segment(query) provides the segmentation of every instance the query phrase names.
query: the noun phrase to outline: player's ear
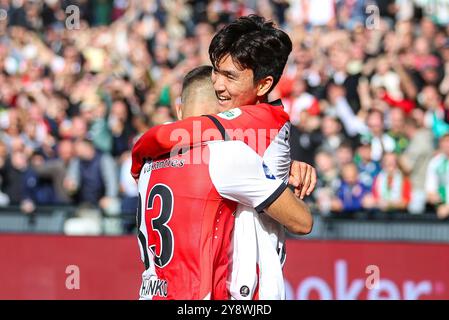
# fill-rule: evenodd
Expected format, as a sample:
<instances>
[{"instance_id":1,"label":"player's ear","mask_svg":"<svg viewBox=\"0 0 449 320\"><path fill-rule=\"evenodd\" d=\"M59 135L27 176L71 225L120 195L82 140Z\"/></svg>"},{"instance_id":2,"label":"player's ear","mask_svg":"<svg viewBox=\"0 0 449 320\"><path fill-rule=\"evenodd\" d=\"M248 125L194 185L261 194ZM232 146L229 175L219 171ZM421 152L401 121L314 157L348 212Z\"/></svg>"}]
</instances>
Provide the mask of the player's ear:
<instances>
[{"instance_id":1,"label":"player's ear","mask_svg":"<svg viewBox=\"0 0 449 320\"><path fill-rule=\"evenodd\" d=\"M182 108L182 104L176 104L175 107L178 120L182 120L183 118Z\"/></svg>"},{"instance_id":2,"label":"player's ear","mask_svg":"<svg viewBox=\"0 0 449 320\"><path fill-rule=\"evenodd\" d=\"M267 76L259 81L257 85L257 89L256 93L258 97L262 97L266 95L272 87L274 80L272 76Z\"/></svg>"}]
</instances>

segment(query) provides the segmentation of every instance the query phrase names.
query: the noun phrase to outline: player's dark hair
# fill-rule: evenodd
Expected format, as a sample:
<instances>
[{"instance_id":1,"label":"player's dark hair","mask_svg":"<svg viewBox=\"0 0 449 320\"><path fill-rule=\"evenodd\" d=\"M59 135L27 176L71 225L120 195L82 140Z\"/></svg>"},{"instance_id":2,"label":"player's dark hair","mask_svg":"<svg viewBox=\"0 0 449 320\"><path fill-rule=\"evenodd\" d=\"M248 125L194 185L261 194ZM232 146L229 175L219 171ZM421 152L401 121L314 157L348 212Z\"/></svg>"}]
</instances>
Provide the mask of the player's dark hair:
<instances>
[{"instance_id":1,"label":"player's dark hair","mask_svg":"<svg viewBox=\"0 0 449 320\"><path fill-rule=\"evenodd\" d=\"M253 71L255 83L268 76L272 76L274 80L273 85L270 90L274 88L278 82L282 74L289 55L292 50L292 43L288 35L283 31L275 27L273 21L268 21L264 18L256 15L249 15L237 19L219 31L213 38L209 47L209 54L212 65L216 68L221 60L229 54L232 58L234 63L243 68L248 68Z\"/></svg>"},{"instance_id":2,"label":"player's dark hair","mask_svg":"<svg viewBox=\"0 0 449 320\"><path fill-rule=\"evenodd\" d=\"M185 93L188 88L189 87L196 82L201 81L207 80L211 81L212 66L204 65L192 69L190 72L189 71L186 75L183 80L182 87L182 91L181 100L185 102Z\"/></svg>"}]
</instances>

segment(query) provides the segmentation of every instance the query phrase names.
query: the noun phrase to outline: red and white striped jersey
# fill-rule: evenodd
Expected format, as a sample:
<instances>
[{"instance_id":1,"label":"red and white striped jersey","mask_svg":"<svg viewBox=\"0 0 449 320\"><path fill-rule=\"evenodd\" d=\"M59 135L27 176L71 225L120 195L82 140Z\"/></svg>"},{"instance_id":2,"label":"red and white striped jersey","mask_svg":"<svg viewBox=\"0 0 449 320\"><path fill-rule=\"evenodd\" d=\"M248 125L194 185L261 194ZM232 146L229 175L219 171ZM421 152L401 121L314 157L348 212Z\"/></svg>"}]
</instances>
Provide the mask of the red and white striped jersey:
<instances>
[{"instance_id":1,"label":"red and white striped jersey","mask_svg":"<svg viewBox=\"0 0 449 320\"><path fill-rule=\"evenodd\" d=\"M140 299L229 299L229 294L226 284L232 240L233 223L237 202L261 211L275 200L286 188L284 181L274 178L265 165L262 158L241 141L220 142L216 141L192 148L183 154L148 162L143 167L138 181L139 197L138 222L139 233L138 237L142 260L145 265L140 292ZM200 152L202 157L196 157L194 152Z\"/></svg>"},{"instance_id":2,"label":"red and white striped jersey","mask_svg":"<svg viewBox=\"0 0 449 320\"><path fill-rule=\"evenodd\" d=\"M151 158L172 152L175 147L190 146L206 141L223 139L228 140L242 140L262 157L266 170L271 172L276 178L287 182L291 163L289 140L290 124L288 115L284 111L281 103L278 101L270 104L266 103L232 109L221 114L198 117L193 117L177 122L152 128L137 142L133 149L133 176L140 170L142 161L146 158ZM254 211L254 207L239 205L237 209L233 246L228 283L231 296L235 299L285 299L285 293L282 272L282 265L285 260L285 231L283 226L265 214L259 215ZM239 153L235 153L233 157L239 157Z\"/></svg>"}]
</instances>

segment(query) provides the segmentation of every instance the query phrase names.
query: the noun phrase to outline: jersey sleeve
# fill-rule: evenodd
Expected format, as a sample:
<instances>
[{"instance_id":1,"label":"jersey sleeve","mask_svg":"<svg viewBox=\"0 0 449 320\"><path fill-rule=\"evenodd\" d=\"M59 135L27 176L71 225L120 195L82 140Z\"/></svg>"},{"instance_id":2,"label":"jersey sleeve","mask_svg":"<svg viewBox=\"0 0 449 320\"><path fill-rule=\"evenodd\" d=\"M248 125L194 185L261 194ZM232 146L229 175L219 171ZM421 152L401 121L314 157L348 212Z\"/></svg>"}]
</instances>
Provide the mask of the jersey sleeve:
<instances>
[{"instance_id":1,"label":"jersey sleeve","mask_svg":"<svg viewBox=\"0 0 449 320\"><path fill-rule=\"evenodd\" d=\"M234 140L243 141L260 155L263 155L272 142L279 134L281 130L289 121L289 116L283 109L282 105L279 101L279 105L275 105L267 103L243 106L239 108L235 108L218 114L209 116L211 119L215 119L217 126L222 127L225 133L225 140Z\"/></svg>"},{"instance_id":2,"label":"jersey sleeve","mask_svg":"<svg viewBox=\"0 0 449 320\"><path fill-rule=\"evenodd\" d=\"M132 162L131 175L136 179L138 178L143 165L147 159L156 159L171 152L175 152L181 148L195 145L202 142L202 139L207 139L207 141L219 140L223 140L223 132L220 132L213 120L204 115L199 117L192 117L176 122L153 127L140 137L134 145L132 151Z\"/></svg>"},{"instance_id":3,"label":"jersey sleeve","mask_svg":"<svg viewBox=\"0 0 449 320\"><path fill-rule=\"evenodd\" d=\"M275 177L264 163L262 158L253 150L241 141L229 141L227 142L217 142L209 144L210 153L209 172L212 182L218 192L222 197L256 209L256 211L260 213L278 198L287 187L284 181Z\"/></svg>"}]
</instances>

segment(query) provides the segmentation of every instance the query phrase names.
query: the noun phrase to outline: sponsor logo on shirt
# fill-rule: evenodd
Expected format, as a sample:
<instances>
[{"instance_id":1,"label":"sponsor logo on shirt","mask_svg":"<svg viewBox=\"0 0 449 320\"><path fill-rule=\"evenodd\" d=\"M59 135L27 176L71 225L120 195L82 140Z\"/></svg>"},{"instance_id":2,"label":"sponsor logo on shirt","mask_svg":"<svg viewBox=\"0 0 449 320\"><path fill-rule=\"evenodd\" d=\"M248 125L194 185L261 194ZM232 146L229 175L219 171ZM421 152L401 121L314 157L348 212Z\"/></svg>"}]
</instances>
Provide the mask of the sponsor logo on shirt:
<instances>
[{"instance_id":1,"label":"sponsor logo on shirt","mask_svg":"<svg viewBox=\"0 0 449 320\"><path fill-rule=\"evenodd\" d=\"M151 170L157 170L165 168L181 168L184 166L185 162L185 160L183 159L179 160L175 159L165 159L167 160L156 161L151 164Z\"/></svg>"},{"instance_id":2,"label":"sponsor logo on shirt","mask_svg":"<svg viewBox=\"0 0 449 320\"><path fill-rule=\"evenodd\" d=\"M242 114L242 111L238 108L234 108L229 110L228 110L218 114L218 116L222 118L227 120L231 120L236 118Z\"/></svg>"}]
</instances>

